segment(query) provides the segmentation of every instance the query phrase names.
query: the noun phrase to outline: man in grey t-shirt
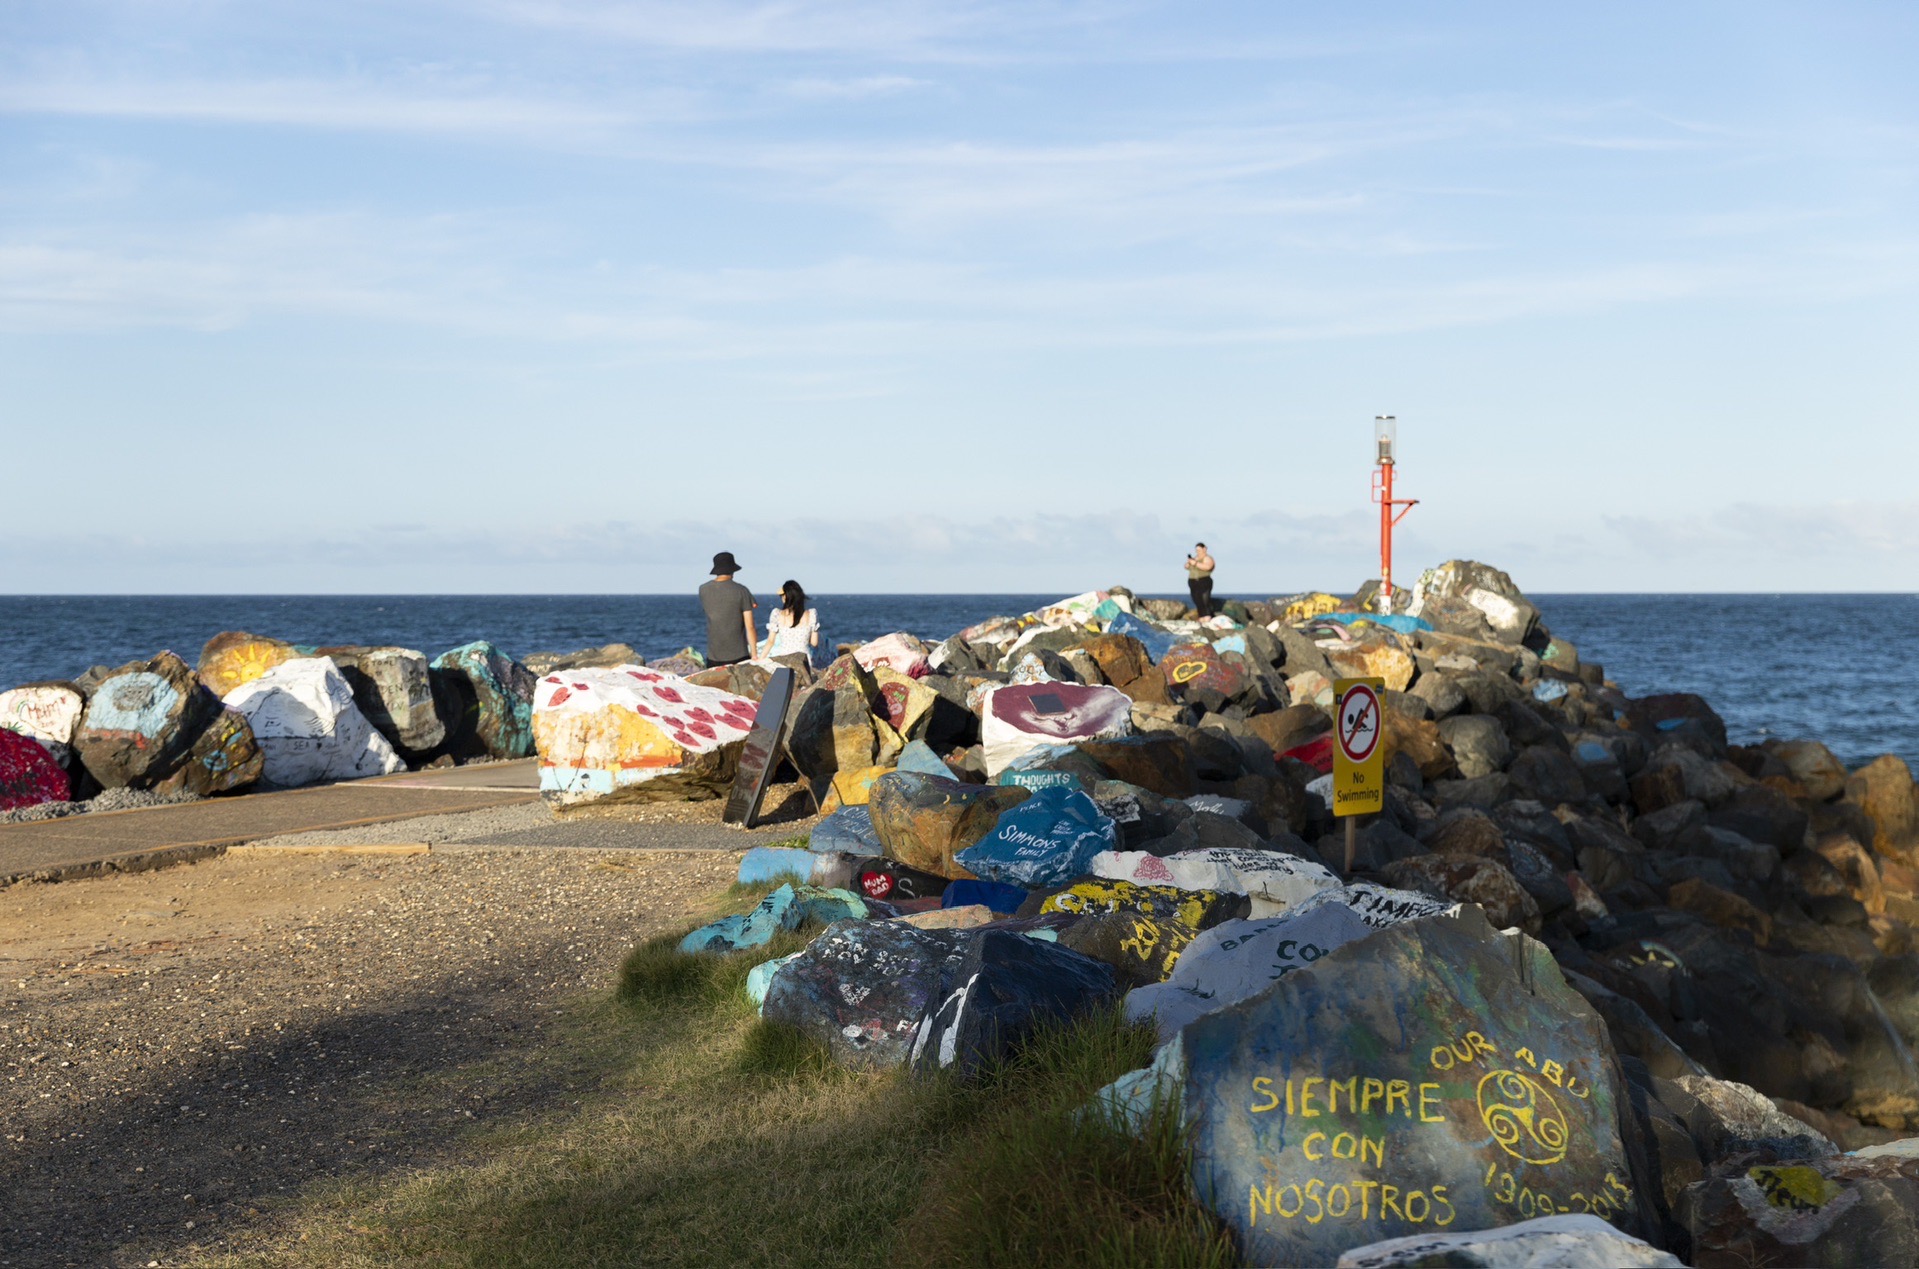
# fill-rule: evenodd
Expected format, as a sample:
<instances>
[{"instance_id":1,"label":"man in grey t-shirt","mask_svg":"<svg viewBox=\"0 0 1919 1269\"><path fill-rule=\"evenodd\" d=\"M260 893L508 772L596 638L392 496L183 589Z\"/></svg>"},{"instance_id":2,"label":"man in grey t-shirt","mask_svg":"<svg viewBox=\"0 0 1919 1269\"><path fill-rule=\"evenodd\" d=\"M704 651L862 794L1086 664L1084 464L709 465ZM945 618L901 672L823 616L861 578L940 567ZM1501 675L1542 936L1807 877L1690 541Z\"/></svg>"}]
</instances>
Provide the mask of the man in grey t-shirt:
<instances>
[{"instance_id":1,"label":"man in grey t-shirt","mask_svg":"<svg viewBox=\"0 0 1919 1269\"><path fill-rule=\"evenodd\" d=\"M751 659L756 650L756 633L754 619L756 604L750 591L732 579L739 566L731 552L722 551L714 557L712 568L713 579L699 587L699 597L707 619L707 662L709 666L727 665Z\"/></svg>"}]
</instances>

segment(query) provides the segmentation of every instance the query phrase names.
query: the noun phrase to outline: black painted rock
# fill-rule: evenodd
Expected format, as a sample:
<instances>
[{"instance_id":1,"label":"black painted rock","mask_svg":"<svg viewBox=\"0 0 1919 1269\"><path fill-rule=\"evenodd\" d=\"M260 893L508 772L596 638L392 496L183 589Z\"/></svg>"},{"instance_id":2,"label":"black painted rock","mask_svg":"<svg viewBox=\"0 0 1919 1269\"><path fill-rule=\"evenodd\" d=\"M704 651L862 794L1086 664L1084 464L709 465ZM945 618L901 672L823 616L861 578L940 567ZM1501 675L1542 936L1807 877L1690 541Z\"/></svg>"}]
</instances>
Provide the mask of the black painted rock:
<instances>
[{"instance_id":1,"label":"black painted rock","mask_svg":"<svg viewBox=\"0 0 1919 1269\"><path fill-rule=\"evenodd\" d=\"M1041 1024L1065 1022L1115 999L1117 992L1113 968L1065 946L989 927L971 937L965 956L945 973L938 1002L920 1025L910 1060L916 1075L951 1070L966 1076L1006 1058Z\"/></svg>"},{"instance_id":2,"label":"black painted rock","mask_svg":"<svg viewBox=\"0 0 1919 1269\"><path fill-rule=\"evenodd\" d=\"M1174 918L1161 918L1130 909L1085 916L1058 932L1059 944L1111 967L1120 986L1127 989L1163 982L1198 932L1194 926Z\"/></svg>"},{"instance_id":3,"label":"black painted rock","mask_svg":"<svg viewBox=\"0 0 1919 1269\"><path fill-rule=\"evenodd\" d=\"M163 652L151 660L122 665L99 683L75 736L74 747L85 767L104 788L151 788L179 770L200 732L221 713L220 701L202 683L193 669L172 652Z\"/></svg>"},{"instance_id":4,"label":"black painted rock","mask_svg":"<svg viewBox=\"0 0 1919 1269\"><path fill-rule=\"evenodd\" d=\"M1559 1212L1592 1212L1639 1236L1650 1222L1633 1185L1620 1131L1622 1081L1602 1019L1564 982L1549 951L1531 939L1501 937L1474 908L1459 915L1400 923L1290 972L1259 996L1199 1018L1184 1029L1185 1109L1194 1130L1194 1182L1199 1196L1231 1228L1243 1259L1262 1264L1325 1264L1344 1251L1391 1237L1437 1231L1483 1229Z\"/></svg>"},{"instance_id":5,"label":"black painted rock","mask_svg":"<svg viewBox=\"0 0 1919 1269\"><path fill-rule=\"evenodd\" d=\"M762 1008L762 1018L791 1025L827 1044L835 1059L844 1065L877 1069L903 1066L910 1056L920 1023L936 1004L944 970L965 955L966 939L958 932L919 929L903 923L842 921L831 926L775 974Z\"/></svg>"},{"instance_id":6,"label":"black painted rock","mask_svg":"<svg viewBox=\"0 0 1919 1269\"><path fill-rule=\"evenodd\" d=\"M245 715L234 709L226 708L203 729L190 748L187 759L161 786L167 788L182 788L202 797L241 789L258 781L264 772L265 756Z\"/></svg>"}]
</instances>

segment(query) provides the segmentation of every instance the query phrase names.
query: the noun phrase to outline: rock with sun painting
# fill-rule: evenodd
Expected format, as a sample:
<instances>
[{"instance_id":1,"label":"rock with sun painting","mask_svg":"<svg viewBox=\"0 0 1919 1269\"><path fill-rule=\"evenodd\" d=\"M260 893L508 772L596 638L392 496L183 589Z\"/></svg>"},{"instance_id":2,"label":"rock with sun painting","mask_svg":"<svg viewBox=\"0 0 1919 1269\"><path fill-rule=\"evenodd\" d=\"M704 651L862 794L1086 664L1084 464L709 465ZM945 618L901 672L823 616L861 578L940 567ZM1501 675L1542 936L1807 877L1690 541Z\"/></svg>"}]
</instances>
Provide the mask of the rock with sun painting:
<instances>
[{"instance_id":1,"label":"rock with sun painting","mask_svg":"<svg viewBox=\"0 0 1919 1269\"><path fill-rule=\"evenodd\" d=\"M1254 1263L1323 1264L1354 1247L1405 1235L1491 1228L1556 1213L1592 1213L1637 1236L1646 1225L1616 1123L1621 1083L1605 1024L1564 981L1546 947L1523 936L1502 936L1470 905L1456 916L1407 921L1345 945L1287 974L1259 995L1197 1019L1180 1032L1186 1060L1185 1106L1195 1133L1194 1180L1198 1194L1232 1230L1244 1258Z\"/></svg>"}]
</instances>

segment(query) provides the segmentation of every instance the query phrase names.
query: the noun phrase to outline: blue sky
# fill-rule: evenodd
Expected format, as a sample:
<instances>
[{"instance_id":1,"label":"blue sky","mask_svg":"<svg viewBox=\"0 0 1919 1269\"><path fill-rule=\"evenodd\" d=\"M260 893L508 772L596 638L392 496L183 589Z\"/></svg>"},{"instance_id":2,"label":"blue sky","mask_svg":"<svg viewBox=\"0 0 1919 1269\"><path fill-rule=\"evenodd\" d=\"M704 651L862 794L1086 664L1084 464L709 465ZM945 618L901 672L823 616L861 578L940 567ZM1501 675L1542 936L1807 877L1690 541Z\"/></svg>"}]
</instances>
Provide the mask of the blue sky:
<instances>
[{"instance_id":1,"label":"blue sky","mask_svg":"<svg viewBox=\"0 0 1919 1269\"><path fill-rule=\"evenodd\" d=\"M733 548L758 590L792 574L816 591L1178 589L1180 556L1196 537L1213 545L1223 594L1351 587L1376 572L1376 517L1367 503L1370 417L1395 412L1402 430L1400 573L1458 555L1500 563L1531 591L1919 589L1912 480L1919 274L1918 10L1909 5L1424 5L528 0L9 0L0 10L0 416L10 489L0 591L674 591L697 584L714 549Z\"/></svg>"}]
</instances>

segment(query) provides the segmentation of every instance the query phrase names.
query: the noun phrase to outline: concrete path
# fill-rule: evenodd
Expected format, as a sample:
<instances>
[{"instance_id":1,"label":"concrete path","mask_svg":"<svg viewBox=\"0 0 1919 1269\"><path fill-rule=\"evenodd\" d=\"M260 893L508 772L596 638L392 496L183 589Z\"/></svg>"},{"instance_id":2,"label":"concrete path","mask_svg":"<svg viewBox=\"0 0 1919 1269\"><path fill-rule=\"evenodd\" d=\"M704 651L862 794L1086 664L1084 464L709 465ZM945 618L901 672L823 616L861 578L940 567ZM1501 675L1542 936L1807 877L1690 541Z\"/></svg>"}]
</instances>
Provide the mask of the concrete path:
<instances>
[{"instance_id":1,"label":"concrete path","mask_svg":"<svg viewBox=\"0 0 1919 1269\"><path fill-rule=\"evenodd\" d=\"M718 803L658 807L614 818L578 813L560 819L538 798L537 760L529 759L366 779L284 792L250 794L123 811L86 813L53 820L0 825L0 887L29 877L51 880L115 871L135 871L201 858L244 843L273 847L429 845L436 850L559 848L607 850L736 851L805 833L811 822L795 790L787 790L784 808L768 807L769 822L752 831L717 823Z\"/></svg>"},{"instance_id":2,"label":"concrete path","mask_svg":"<svg viewBox=\"0 0 1919 1269\"><path fill-rule=\"evenodd\" d=\"M424 771L272 793L258 793L164 806L84 814L21 824L0 824L0 885L30 877L62 877L111 870L131 871L213 854L229 845L280 835L537 802L537 761L530 759L437 771Z\"/></svg>"}]
</instances>

